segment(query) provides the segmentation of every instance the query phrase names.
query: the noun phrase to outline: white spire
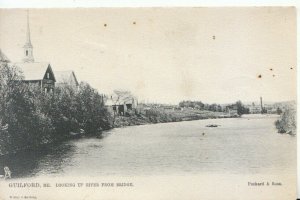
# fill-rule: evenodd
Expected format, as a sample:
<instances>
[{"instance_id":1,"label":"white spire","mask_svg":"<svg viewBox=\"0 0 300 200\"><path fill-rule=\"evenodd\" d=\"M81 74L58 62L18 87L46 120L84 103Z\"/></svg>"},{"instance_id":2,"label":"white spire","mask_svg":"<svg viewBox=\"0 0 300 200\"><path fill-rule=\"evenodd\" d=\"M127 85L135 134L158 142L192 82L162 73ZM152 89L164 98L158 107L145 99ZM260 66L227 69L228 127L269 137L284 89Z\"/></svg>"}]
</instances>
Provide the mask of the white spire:
<instances>
[{"instance_id":1,"label":"white spire","mask_svg":"<svg viewBox=\"0 0 300 200\"><path fill-rule=\"evenodd\" d=\"M33 53L33 47L31 43L30 33L29 18L29 12L27 9L27 24L26 41L24 47L23 45L24 51L24 57L23 61L26 62L34 62Z\"/></svg>"}]
</instances>

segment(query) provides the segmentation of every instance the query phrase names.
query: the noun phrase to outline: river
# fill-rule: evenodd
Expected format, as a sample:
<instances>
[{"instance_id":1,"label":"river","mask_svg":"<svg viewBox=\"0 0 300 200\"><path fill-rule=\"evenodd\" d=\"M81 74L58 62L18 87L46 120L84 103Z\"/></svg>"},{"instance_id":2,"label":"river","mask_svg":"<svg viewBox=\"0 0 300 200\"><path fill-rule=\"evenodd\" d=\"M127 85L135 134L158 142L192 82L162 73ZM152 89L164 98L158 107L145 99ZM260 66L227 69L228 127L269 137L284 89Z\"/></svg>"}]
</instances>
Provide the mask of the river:
<instances>
[{"instance_id":1,"label":"river","mask_svg":"<svg viewBox=\"0 0 300 200\"><path fill-rule=\"evenodd\" d=\"M187 174L191 175L204 173L247 174L294 174L296 169L296 138L285 134L278 134L273 123L279 116L246 115L242 118L214 119L146 125L113 129L104 133L103 138L85 138L67 141L59 145L47 148L37 152L27 151L8 157L1 158L1 167L7 165L11 169L13 178L36 177L43 176L52 177L75 176L105 176L109 175L118 176L135 176ZM219 127L205 127L210 124L217 124Z\"/></svg>"}]
</instances>

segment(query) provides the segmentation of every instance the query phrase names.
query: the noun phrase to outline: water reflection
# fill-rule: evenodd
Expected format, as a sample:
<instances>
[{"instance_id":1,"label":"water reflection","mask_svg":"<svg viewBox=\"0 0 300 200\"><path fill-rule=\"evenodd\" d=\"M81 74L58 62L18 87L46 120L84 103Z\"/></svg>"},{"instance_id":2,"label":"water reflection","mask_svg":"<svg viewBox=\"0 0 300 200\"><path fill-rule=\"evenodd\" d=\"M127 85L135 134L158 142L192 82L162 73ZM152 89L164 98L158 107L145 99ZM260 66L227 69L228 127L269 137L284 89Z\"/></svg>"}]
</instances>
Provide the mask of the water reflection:
<instances>
[{"instance_id":1,"label":"water reflection","mask_svg":"<svg viewBox=\"0 0 300 200\"><path fill-rule=\"evenodd\" d=\"M296 170L296 138L286 135L278 134L273 123L278 116L251 117L245 118L217 119L184 122L137 126L115 129L105 132L102 138L84 138L68 141L59 145L54 145L34 151L26 151L13 155L0 158L0 174L4 174L3 167L8 165L12 173L12 178L22 177L57 176L102 176L110 175L123 176L181 174L223 173L238 174L279 174L294 174ZM208 124L219 124L219 127L207 127Z\"/></svg>"},{"instance_id":2,"label":"water reflection","mask_svg":"<svg viewBox=\"0 0 300 200\"><path fill-rule=\"evenodd\" d=\"M63 166L68 160L74 152L74 145L65 142L58 145L57 144L53 145L45 146L41 148L32 150L26 150L14 154L2 156L0 158L0 174L4 174L3 170L5 166L8 166L12 173L12 178L29 177L34 176L42 170L46 169L45 173L49 174L54 173L59 173L63 171Z\"/></svg>"}]
</instances>

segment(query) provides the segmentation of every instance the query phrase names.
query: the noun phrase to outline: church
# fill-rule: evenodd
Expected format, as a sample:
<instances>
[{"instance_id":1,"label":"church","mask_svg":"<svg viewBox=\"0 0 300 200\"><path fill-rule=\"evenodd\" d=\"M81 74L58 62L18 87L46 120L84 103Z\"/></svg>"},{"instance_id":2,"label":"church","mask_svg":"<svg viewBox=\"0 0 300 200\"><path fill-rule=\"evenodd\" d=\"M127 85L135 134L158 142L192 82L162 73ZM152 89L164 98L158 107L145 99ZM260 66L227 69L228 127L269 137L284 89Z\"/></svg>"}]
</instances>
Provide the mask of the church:
<instances>
[{"instance_id":1,"label":"church","mask_svg":"<svg viewBox=\"0 0 300 200\"><path fill-rule=\"evenodd\" d=\"M27 11L27 24L26 41L23 47L24 51L24 57L22 62L12 64L20 68L23 73L24 77L23 81L28 84L38 88L42 91L46 93L53 92L56 86L61 86L70 85L71 87L78 88L78 82L74 72L72 71L53 71L51 64L48 62L35 62L33 54L33 46L31 42L30 31L29 18L29 14Z\"/></svg>"}]
</instances>

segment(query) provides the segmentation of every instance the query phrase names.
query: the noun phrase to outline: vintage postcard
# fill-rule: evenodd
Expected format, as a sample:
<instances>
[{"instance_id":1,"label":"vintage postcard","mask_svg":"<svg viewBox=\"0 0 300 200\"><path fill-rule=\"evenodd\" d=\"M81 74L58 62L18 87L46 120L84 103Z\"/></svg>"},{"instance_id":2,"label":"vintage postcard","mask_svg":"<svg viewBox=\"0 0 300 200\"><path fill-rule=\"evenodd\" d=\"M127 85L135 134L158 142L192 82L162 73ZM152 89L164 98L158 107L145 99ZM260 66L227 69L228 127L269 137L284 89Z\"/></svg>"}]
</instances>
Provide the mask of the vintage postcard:
<instances>
[{"instance_id":1,"label":"vintage postcard","mask_svg":"<svg viewBox=\"0 0 300 200\"><path fill-rule=\"evenodd\" d=\"M83 200L141 200L163 200L236 199L275 200L296 199L297 161L296 111L297 47L296 9L292 7L177 7L159 8L100 8L0 9L0 200L58 200L62 199Z\"/></svg>"}]
</instances>

